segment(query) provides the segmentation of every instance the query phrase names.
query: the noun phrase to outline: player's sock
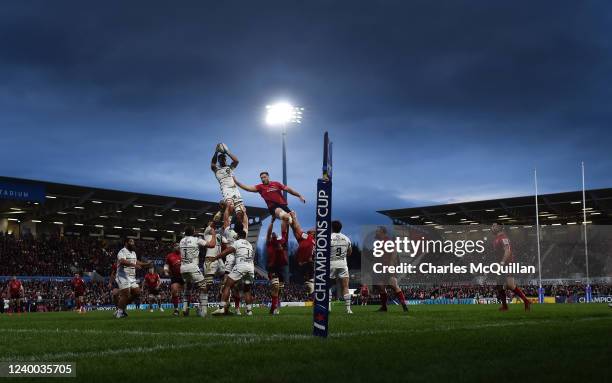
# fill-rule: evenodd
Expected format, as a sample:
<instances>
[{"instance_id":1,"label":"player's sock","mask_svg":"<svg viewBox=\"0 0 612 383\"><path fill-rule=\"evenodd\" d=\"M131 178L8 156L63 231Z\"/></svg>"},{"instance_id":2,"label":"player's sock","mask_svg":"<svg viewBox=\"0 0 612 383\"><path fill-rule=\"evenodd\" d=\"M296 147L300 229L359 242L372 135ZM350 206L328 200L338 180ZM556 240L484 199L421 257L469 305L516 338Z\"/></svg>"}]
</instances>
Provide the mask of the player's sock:
<instances>
[{"instance_id":1,"label":"player's sock","mask_svg":"<svg viewBox=\"0 0 612 383\"><path fill-rule=\"evenodd\" d=\"M351 310L351 294L345 294L343 297L345 302L345 306L348 312L349 311Z\"/></svg>"},{"instance_id":2,"label":"player's sock","mask_svg":"<svg viewBox=\"0 0 612 383\"><path fill-rule=\"evenodd\" d=\"M380 293L381 302L381 306L383 309L387 309L387 302L388 296L386 292L381 292L383 293Z\"/></svg>"},{"instance_id":3,"label":"player's sock","mask_svg":"<svg viewBox=\"0 0 612 383\"><path fill-rule=\"evenodd\" d=\"M175 310L178 310L179 304L179 297L177 296L173 296L172 299L172 303L174 307Z\"/></svg>"},{"instance_id":4,"label":"player's sock","mask_svg":"<svg viewBox=\"0 0 612 383\"><path fill-rule=\"evenodd\" d=\"M247 312L252 311L252 304L246 304L246 308Z\"/></svg>"},{"instance_id":5,"label":"player's sock","mask_svg":"<svg viewBox=\"0 0 612 383\"><path fill-rule=\"evenodd\" d=\"M277 300L278 298L273 296L272 299L270 311L270 313L273 313L277 306Z\"/></svg>"},{"instance_id":6,"label":"player's sock","mask_svg":"<svg viewBox=\"0 0 612 383\"><path fill-rule=\"evenodd\" d=\"M314 290L314 279L310 279L306 281L305 284L309 295L313 294Z\"/></svg>"},{"instance_id":7,"label":"player's sock","mask_svg":"<svg viewBox=\"0 0 612 383\"><path fill-rule=\"evenodd\" d=\"M396 292L396 296L397 296L402 306L406 306L406 302L404 294L402 290L398 291L400 292Z\"/></svg>"},{"instance_id":8,"label":"player's sock","mask_svg":"<svg viewBox=\"0 0 612 383\"><path fill-rule=\"evenodd\" d=\"M528 300L523 291L517 286L513 291L513 292L519 296L524 303L527 303Z\"/></svg>"},{"instance_id":9,"label":"player's sock","mask_svg":"<svg viewBox=\"0 0 612 383\"><path fill-rule=\"evenodd\" d=\"M238 295L233 297L234 299L234 304L236 309L239 309L240 305L240 296Z\"/></svg>"},{"instance_id":10,"label":"player's sock","mask_svg":"<svg viewBox=\"0 0 612 383\"><path fill-rule=\"evenodd\" d=\"M208 293L206 292L200 292L199 301L200 299L200 315L206 315L208 304Z\"/></svg>"}]
</instances>

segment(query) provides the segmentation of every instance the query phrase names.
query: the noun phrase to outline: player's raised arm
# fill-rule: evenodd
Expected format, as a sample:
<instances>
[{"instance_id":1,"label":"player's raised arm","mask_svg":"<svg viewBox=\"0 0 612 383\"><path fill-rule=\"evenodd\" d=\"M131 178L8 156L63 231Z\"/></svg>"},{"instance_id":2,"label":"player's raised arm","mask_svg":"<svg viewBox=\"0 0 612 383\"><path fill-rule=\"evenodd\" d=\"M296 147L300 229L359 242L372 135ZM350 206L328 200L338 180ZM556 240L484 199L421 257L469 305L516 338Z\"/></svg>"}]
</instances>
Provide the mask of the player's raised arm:
<instances>
[{"instance_id":1,"label":"player's raised arm","mask_svg":"<svg viewBox=\"0 0 612 383\"><path fill-rule=\"evenodd\" d=\"M211 227L210 234L211 235L211 239L208 241L201 239L198 240L198 244L203 247L209 248L213 248L216 247L216 234L214 228Z\"/></svg>"},{"instance_id":2,"label":"player's raised arm","mask_svg":"<svg viewBox=\"0 0 612 383\"><path fill-rule=\"evenodd\" d=\"M216 149L211 160L211 170L214 172L218 171L217 170L217 160L218 152Z\"/></svg>"},{"instance_id":3,"label":"player's raised arm","mask_svg":"<svg viewBox=\"0 0 612 383\"><path fill-rule=\"evenodd\" d=\"M233 177L236 184L237 185L242 189L246 191L253 192L258 192L257 188L253 186L246 185L240 182L235 178L237 177Z\"/></svg>"},{"instance_id":4,"label":"player's raised arm","mask_svg":"<svg viewBox=\"0 0 612 383\"><path fill-rule=\"evenodd\" d=\"M227 149L225 153L230 157L232 161L230 165L230 168L234 169L238 167L239 162L238 158L232 153L228 150Z\"/></svg>"},{"instance_id":5,"label":"player's raised arm","mask_svg":"<svg viewBox=\"0 0 612 383\"><path fill-rule=\"evenodd\" d=\"M297 197L302 203L306 203L306 201L302 195L301 194L290 187L289 186L285 186L285 189L288 193L293 195Z\"/></svg>"}]
</instances>

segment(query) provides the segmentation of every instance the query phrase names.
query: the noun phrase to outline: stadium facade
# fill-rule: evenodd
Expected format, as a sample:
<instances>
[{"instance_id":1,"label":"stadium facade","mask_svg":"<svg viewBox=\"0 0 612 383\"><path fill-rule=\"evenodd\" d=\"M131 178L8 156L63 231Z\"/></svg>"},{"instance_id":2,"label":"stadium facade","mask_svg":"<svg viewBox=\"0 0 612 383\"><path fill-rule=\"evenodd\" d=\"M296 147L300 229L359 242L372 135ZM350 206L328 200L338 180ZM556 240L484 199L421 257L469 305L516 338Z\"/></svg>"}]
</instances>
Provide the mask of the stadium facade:
<instances>
[{"instance_id":1,"label":"stadium facade","mask_svg":"<svg viewBox=\"0 0 612 383\"><path fill-rule=\"evenodd\" d=\"M175 241L187 224L192 225L202 232L212 217L218 210L218 201L206 201L97 188L7 177L0 177L0 232L13 234L18 236L23 234L40 235L67 235L111 238L132 237L136 239L149 240ZM248 239L255 246L258 239L262 221L269 215L267 209L256 207L246 206L250 221Z\"/></svg>"},{"instance_id":2,"label":"stadium facade","mask_svg":"<svg viewBox=\"0 0 612 383\"><path fill-rule=\"evenodd\" d=\"M447 225L487 225L496 222L509 226L532 225L536 224L536 214L535 195L527 196L476 201L378 211L392 220L394 224L403 225L424 225L428 226ZM583 223L583 196L582 191L572 191L559 193L538 195L540 225L574 225ZM586 190L586 223L605 225L612 224L612 188Z\"/></svg>"}]
</instances>

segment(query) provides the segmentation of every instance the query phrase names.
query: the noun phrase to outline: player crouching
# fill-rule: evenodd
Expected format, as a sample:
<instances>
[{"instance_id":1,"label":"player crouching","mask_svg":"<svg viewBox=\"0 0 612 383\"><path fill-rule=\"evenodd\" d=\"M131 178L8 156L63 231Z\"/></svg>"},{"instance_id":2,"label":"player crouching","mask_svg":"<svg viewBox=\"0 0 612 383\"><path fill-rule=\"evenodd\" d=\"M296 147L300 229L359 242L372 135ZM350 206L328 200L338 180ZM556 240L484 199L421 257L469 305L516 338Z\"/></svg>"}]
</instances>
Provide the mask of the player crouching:
<instances>
[{"instance_id":1,"label":"player crouching","mask_svg":"<svg viewBox=\"0 0 612 383\"><path fill-rule=\"evenodd\" d=\"M223 259L228 255L233 254L235 259L235 264L232 270L227 276L226 282L224 285L219 309L212 313L215 315L227 315L229 312L229 303L230 293L235 284L242 281L245 300L246 302L246 315L252 315L252 305L253 299L251 290L254 279L254 262L253 258L254 254L253 247L246 239L247 234L241 225L237 225L236 230L238 239L215 257L218 259Z\"/></svg>"},{"instance_id":2,"label":"player crouching","mask_svg":"<svg viewBox=\"0 0 612 383\"><path fill-rule=\"evenodd\" d=\"M161 295L160 291L161 281L159 274L155 272L155 268L150 267L147 273L144 278L144 284L146 288L147 292L147 302L149 306L149 311L153 313L153 303L157 304L160 312L164 312L164 311L161 305Z\"/></svg>"}]
</instances>

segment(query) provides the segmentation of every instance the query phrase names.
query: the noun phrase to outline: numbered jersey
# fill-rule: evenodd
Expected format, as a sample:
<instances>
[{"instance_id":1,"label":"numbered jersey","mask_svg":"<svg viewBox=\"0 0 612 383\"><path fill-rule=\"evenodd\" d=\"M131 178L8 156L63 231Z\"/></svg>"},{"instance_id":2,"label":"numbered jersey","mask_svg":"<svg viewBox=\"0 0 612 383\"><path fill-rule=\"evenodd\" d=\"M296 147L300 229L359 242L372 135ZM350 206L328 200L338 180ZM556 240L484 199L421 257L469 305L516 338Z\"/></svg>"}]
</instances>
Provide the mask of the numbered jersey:
<instances>
[{"instance_id":1,"label":"numbered jersey","mask_svg":"<svg viewBox=\"0 0 612 383\"><path fill-rule=\"evenodd\" d=\"M136 272L135 267L129 267L121 264L120 261L124 259L128 261L133 264L135 264L137 260L136 254L134 251L130 251L124 247L119 252L117 256L118 263L117 272L117 276L124 278L135 278Z\"/></svg>"},{"instance_id":2,"label":"numbered jersey","mask_svg":"<svg viewBox=\"0 0 612 383\"><path fill-rule=\"evenodd\" d=\"M237 239L232 246L235 250L235 255L236 265L243 264L254 264L254 253L252 245L245 239Z\"/></svg>"},{"instance_id":3,"label":"numbered jersey","mask_svg":"<svg viewBox=\"0 0 612 383\"><path fill-rule=\"evenodd\" d=\"M351 242L349 238L345 235L341 233L331 233L331 261L345 260L347 256L348 252L351 247Z\"/></svg>"},{"instance_id":4,"label":"numbered jersey","mask_svg":"<svg viewBox=\"0 0 612 383\"><path fill-rule=\"evenodd\" d=\"M235 188L236 186L233 177L233 169L229 166L222 167L217 167L217 170L215 170L215 176L217 179L221 188L221 189L228 188Z\"/></svg>"},{"instance_id":5,"label":"numbered jersey","mask_svg":"<svg viewBox=\"0 0 612 383\"><path fill-rule=\"evenodd\" d=\"M186 236L180 241L181 261L181 265L184 266L194 264L197 266L199 262L199 257L200 247L205 247L207 244L207 242L200 238L192 236Z\"/></svg>"}]
</instances>

